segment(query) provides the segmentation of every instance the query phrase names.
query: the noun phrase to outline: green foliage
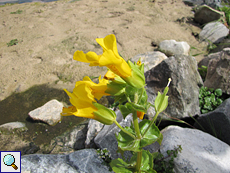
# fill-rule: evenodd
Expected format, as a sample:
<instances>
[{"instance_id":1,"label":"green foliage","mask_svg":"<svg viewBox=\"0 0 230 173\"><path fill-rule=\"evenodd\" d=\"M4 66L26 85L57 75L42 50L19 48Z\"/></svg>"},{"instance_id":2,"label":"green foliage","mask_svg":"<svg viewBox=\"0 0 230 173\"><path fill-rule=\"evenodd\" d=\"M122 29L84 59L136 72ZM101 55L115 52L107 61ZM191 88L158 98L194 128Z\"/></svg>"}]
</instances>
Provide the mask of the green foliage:
<instances>
[{"instance_id":1,"label":"green foliage","mask_svg":"<svg viewBox=\"0 0 230 173\"><path fill-rule=\"evenodd\" d=\"M203 81L204 83L205 79L207 72L207 66L201 66L201 68L198 68L198 70Z\"/></svg>"},{"instance_id":2,"label":"green foliage","mask_svg":"<svg viewBox=\"0 0 230 173\"><path fill-rule=\"evenodd\" d=\"M136 172L136 167L137 153L135 153L132 157L128 163L119 158L115 160L112 160L112 162L110 164L114 172L123 173L131 173ZM154 171L153 168L153 156L149 151L143 150L142 153L142 162L141 160L142 165L140 169L141 172L156 173L155 169Z\"/></svg>"},{"instance_id":3,"label":"green foliage","mask_svg":"<svg viewBox=\"0 0 230 173\"><path fill-rule=\"evenodd\" d=\"M157 141L160 145L163 138L163 137L159 130L155 124L152 124L148 130L148 128L151 123L151 121L145 119L139 123L140 131L142 137L141 139L135 138L137 139L134 139L126 133L122 131L120 131L118 135L116 137L118 142L118 146L121 150L125 151L126 150L137 152L139 152L143 149L142 148L153 143ZM126 130L132 134L135 135L135 129L132 127L125 127L125 131ZM147 129L147 133L146 131Z\"/></svg>"},{"instance_id":4,"label":"green foliage","mask_svg":"<svg viewBox=\"0 0 230 173\"><path fill-rule=\"evenodd\" d=\"M7 42L8 48L10 46L17 45L18 44L18 40L16 39L11 40L8 44Z\"/></svg>"},{"instance_id":5,"label":"green foliage","mask_svg":"<svg viewBox=\"0 0 230 173\"><path fill-rule=\"evenodd\" d=\"M221 98L222 94L222 90L221 89L217 89L215 90L210 88L204 87L203 86L200 88L199 95L199 106L202 114L212 111L218 107L223 101Z\"/></svg>"},{"instance_id":6,"label":"green foliage","mask_svg":"<svg viewBox=\"0 0 230 173\"><path fill-rule=\"evenodd\" d=\"M182 149L180 145L178 147L173 150L168 150L167 153L168 156L164 157L161 153L155 152L157 153L153 153L153 156L155 160L154 161L154 170L158 171L156 172L159 173L173 173L174 171L173 172L174 164L174 160L177 156L179 152L181 152Z\"/></svg>"},{"instance_id":7,"label":"green foliage","mask_svg":"<svg viewBox=\"0 0 230 173\"><path fill-rule=\"evenodd\" d=\"M219 9L217 10L224 12L225 13L225 17L228 24L229 26L230 24L230 7L226 6L222 6L224 7L219 7Z\"/></svg>"},{"instance_id":8,"label":"green foliage","mask_svg":"<svg viewBox=\"0 0 230 173\"><path fill-rule=\"evenodd\" d=\"M18 10L14 12L9 13L12 14L20 14L24 11L20 10Z\"/></svg>"}]
</instances>

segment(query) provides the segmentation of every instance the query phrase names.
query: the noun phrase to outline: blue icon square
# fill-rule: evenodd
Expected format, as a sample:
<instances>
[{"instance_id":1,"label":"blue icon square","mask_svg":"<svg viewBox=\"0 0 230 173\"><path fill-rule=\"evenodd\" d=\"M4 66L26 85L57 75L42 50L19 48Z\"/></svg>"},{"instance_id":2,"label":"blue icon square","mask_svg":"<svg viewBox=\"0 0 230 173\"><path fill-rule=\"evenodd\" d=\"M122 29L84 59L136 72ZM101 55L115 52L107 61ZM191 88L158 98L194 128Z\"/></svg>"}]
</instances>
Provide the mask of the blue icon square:
<instances>
[{"instance_id":1,"label":"blue icon square","mask_svg":"<svg viewBox=\"0 0 230 173\"><path fill-rule=\"evenodd\" d=\"M21 173L21 151L0 151L1 158L0 165L0 173L13 173L18 172L16 173Z\"/></svg>"}]
</instances>

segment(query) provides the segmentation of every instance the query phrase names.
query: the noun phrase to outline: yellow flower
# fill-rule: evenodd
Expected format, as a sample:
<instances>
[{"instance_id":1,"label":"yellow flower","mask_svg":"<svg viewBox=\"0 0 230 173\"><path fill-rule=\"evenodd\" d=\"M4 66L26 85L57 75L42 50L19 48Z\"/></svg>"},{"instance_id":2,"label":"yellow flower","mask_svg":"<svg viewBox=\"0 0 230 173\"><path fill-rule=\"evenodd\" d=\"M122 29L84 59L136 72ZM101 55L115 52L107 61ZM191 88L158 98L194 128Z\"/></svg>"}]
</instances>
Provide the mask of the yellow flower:
<instances>
[{"instance_id":1,"label":"yellow flower","mask_svg":"<svg viewBox=\"0 0 230 173\"><path fill-rule=\"evenodd\" d=\"M111 124L116 120L116 114L111 110L97 103L96 102L94 98L99 99L104 95L110 95L106 93L105 93L107 81L104 79L100 79L100 76L99 79L99 84L96 84L91 81L89 77L86 76L83 80L84 81L80 81L76 82L75 88L73 89L73 93L71 93L65 89L64 90L68 95L70 97L70 101L73 106L67 108L63 108L63 110L61 114L63 116L76 115L74 116L89 118L94 119L104 124L110 125Z\"/></svg>"},{"instance_id":2,"label":"yellow flower","mask_svg":"<svg viewBox=\"0 0 230 173\"><path fill-rule=\"evenodd\" d=\"M104 38L97 38L96 40L98 43L103 49L103 54L101 55L97 55L97 54L93 52L89 52L85 54L84 55L83 51L75 51L73 59L75 60L83 62L90 63L90 66L105 66L107 67L113 72L119 76L123 78L124 78L128 77L132 75L131 70L131 69L124 59L118 54L118 52L116 42L116 37L112 34L110 35L109 35Z\"/></svg>"}]
</instances>

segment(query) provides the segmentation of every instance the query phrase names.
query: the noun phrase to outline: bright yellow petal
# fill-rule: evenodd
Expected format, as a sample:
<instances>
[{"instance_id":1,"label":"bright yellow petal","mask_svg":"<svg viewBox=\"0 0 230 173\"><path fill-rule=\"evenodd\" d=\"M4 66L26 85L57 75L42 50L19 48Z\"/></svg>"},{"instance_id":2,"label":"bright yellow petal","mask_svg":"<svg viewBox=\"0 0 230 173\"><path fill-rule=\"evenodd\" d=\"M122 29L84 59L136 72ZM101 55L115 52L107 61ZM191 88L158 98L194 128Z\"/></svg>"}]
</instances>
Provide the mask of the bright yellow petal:
<instances>
[{"instance_id":1,"label":"bright yellow petal","mask_svg":"<svg viewBox=\"0 0 230 173\"><path fill-rule=\"evenodd\" d=\"M82 51L76 51L74 54L73 59L81 62L90 63L91 66L98 66L99 64L98 65L99 60L99 56L94 52L89 52L86 54Z\"/></svg>"},{"instance_id":2,"label":"bright yellow petal","mask_svg":"<svg viewBox=\"0 0 230 173\"><path fill-rule=\"evenodd\" d=\"M92 93L92 89L86 84L88 83L81 83L81 84L76 86L76 84L74 90L73 88L73 93L81 100L86 102L90 102L91 103L92 101L96 101L94 99L94 95Z\"/></svg>"},{"instance_id":3,"label":"bright yellow petal","mask_svg":"<svg viewBox=\"0 0 230 173\"><path fill-rule=\"evenodd\" d=\"M93 112L97 111L97 108L95 106L91 105L92 106L80 109L77 109L77 112L74 113L75 116L81 117L94 119L95 116L94 116Z\"/></svg>"}]
</instances>

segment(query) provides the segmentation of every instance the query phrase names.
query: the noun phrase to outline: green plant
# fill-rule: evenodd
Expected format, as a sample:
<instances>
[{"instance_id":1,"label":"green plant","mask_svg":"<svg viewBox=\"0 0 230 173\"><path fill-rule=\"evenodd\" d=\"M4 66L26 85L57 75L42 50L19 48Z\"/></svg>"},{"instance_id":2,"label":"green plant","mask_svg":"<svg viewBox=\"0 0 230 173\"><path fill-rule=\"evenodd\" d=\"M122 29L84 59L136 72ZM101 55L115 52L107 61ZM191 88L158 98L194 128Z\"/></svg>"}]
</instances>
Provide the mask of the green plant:
<instances>
[{"instance_id":1,"label":"green plant","mask_svg":"<svg viewBox=\"0 0 230 173\"><path fill-rule=\"evenodd\" d=\"M198 68L199 73L204 83L205 79L207 72L207 66L203 66L202 64L202 66Z\"/></svg>"},{"instance_id":2,"label":"green plant","mask_svg":"<svg viewBox=\"0 0 230 173\"><path fill-rule=\"evenodd\" d=\"M108 152L107 148L103 148L105 149L97 149L97 153L99 156L98 157L103 159L105 162L109 164L110 163L112 159L111 160L111 155L109 151Z\"/></svg>"},{"instance_id":3,"label":"green plant","mask_svg":"<svg viewBox=\"0 0 230 173\"><path fill-rule=\"evenodd\" d=\"M221 89L217 89L215 90L211 88L203 87L203 85L200 89L199 94L199 106L202 114L212 111L220 105L223 101L221 98L222 94L222 90Z\"/></svg>"},{"instance_id":4,"label":"green plant","mask_svg":"<svg viewBox=\"0 0 230 173\"><path fill-rule=\"evenodd\" d=\"M10 46L17 45L18 44L18 40L16 39L11 40L8 44L7 42L8 48Z\"/></svg>"},{"instance_id":5,"label":"green plant","mask_svg":"<svg viewBox=\"0 0 230 173\"><path fill-rule=\"evenodd\" d=\"M226 6L222 6L224 7L219 7L218 10L224 12L225 14L226 21L228 24L229 26L230 24L230 7Z\"/></svg>"},{"instance_id":6,"label":"green plant","mask_svg":"<svg viewBox=\"0 0 230 173\"><path fill-rule=\"evenodd\" d=\"M24 11L20 10L18 10L14 12L9 13L12 14L20 14Z\"/></svg>"},{"instance_id":7,"label":"green plant","mask_svg":"<svg viewBox=\"0 0 230 173\"><path fill-rule=\"evenodd\" d=\"M167 151L167 155L166 157L162 156L164 155L158 152L154 153L153 153L155 158L154 163L154 169L159 173L173 173L174 171L173 172L174 164L174 158L176 158L178 154L178 153L182 151L181 145L180 145L176 148L175 146L174 150L169 150Z\"/></svg>"}]
</instances>

